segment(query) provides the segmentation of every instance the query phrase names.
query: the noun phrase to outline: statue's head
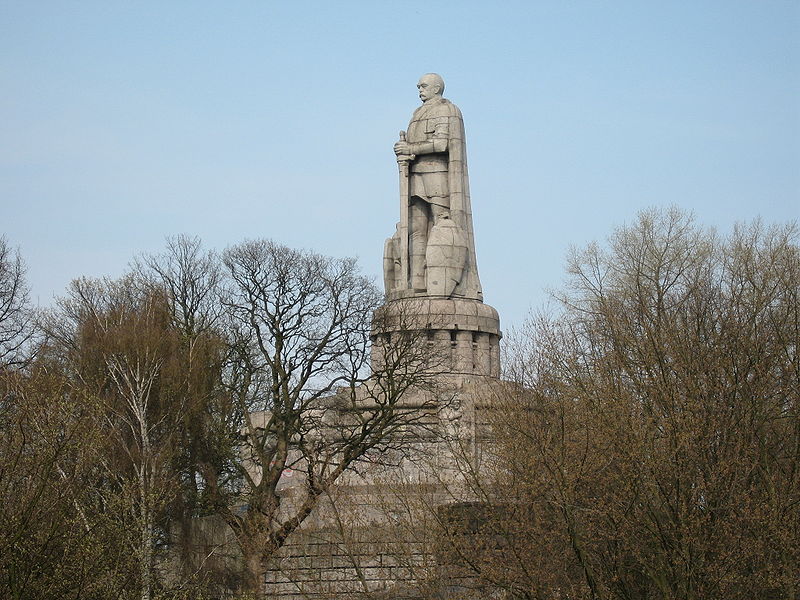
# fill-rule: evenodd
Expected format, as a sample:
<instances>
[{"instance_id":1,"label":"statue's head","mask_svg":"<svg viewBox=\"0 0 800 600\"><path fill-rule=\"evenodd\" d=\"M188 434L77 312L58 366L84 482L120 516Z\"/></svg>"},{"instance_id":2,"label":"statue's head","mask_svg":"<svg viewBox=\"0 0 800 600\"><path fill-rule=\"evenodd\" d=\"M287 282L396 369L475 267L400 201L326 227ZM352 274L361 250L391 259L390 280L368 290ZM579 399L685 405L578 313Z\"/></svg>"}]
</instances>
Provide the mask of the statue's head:
<instances>
[{"instance_id":1,"label":"statue's head","mask_svg":"<svg viewBox=\"0 0 800 600\"><path fill-rule=\"evenodd\" d=\"M443 94L445 86L442 77L435 73L428 73L421 77L417 85L420 99L425 102Z\"/></svg>"}]
</instances>

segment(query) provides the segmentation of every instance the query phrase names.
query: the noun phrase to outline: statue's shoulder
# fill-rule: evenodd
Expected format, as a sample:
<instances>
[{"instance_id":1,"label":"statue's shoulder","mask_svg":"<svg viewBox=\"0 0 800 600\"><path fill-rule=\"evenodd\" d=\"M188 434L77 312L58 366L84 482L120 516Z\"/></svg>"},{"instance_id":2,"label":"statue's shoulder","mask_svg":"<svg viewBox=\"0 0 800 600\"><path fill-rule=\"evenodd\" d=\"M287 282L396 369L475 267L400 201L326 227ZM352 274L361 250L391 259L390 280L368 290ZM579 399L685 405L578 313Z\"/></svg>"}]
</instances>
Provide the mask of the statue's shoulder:
<instances>
[{"instance_id":1,"label":"statue's shoulder","mask_svg":"<svg viewBox=\"0 0 800 600\"><path fill-rule=\"evenodd\" d=\"M449 99L442 98L442 102L441 109L443 115L454 117L458 117L459 119L463 119L462 114L459 108L453 103Z\"/></svg>"},{"instance_id":2,"label":"statue's shoulder","mask_svg":"<svg viewBox=\"0 0 800 600\"><path fill-rule=\"evenodd\" d=\"M455 117L462 120L462 117L460 109L448 99L442 98L432 107L430 117Z\"/></svg>"}]
</instances>

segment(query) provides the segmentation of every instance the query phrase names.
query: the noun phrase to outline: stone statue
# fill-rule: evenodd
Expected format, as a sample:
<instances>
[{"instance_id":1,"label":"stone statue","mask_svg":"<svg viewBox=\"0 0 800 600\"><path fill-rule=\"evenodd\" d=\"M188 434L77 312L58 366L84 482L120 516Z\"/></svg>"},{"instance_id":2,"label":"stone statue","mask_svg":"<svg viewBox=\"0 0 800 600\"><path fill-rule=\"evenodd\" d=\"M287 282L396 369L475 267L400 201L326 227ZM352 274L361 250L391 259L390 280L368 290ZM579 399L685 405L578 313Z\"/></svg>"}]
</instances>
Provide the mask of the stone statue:
<instances>
[{"instance_id":1,"label":"stone statue","mask_svg":"<svg viewBox=\"0 0 800 600\"><path fill-rule=\"evenodd\" d=\"M431 73L422 76L417 85L422 105L414 112L406 132L400 132L400 139L394 146L400 171L401 220L394 235L386 241L384 256L384 282L388 299L416 296L460 297L481 300L482 294L476 264L468 180L464 127L460 109L443 97L444 83L439 75Z\"/></svg>"}]
</instances>

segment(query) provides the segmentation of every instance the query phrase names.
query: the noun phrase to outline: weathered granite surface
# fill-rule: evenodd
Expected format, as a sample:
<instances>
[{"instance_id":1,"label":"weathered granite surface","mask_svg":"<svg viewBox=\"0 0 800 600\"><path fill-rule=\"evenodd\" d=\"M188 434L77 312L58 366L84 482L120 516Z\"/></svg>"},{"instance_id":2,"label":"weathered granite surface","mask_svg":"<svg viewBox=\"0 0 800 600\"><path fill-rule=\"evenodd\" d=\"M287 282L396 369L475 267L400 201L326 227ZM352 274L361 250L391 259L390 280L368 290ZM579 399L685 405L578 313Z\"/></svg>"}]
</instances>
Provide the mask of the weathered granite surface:
<instances>
[{"instance_id":1,"label":"weathered granite surface","mask_svg":"<svg viewBox=\"0 0 800 600\"><path fill-rule=\"evenodd\" d=\"M458 298L415 297L389 301L374 314L372 338L373 346L372 362L376 367L380 366L385 349L392 344L392 334L416 334L419 343L429 345L431 355L436 355L436 370L444 374L463 376L477 375L500 378L500 325L498 313L493 307L473 299Z\"/></svg>"},{"instance_id":2,"label":"weathered granite surface","mask_svg":"<svg viewBox=\"0 0 800 600\"><path fill-rule=\"evenodd\" d=\"M443 97L444 83L440 75L429 73L421 77L417 85L422 104L413 114L407 130L400 133L400 139L394 146L400 173L400 219L394 235L386 241L384 255L384 279L387 298L392 299L416 296L437 296L482 299L482 292L477 270L471 210L463 118L457 106Z\"/></svg>"},{"instance_id":3,"label":"weathered granite surface","mask_svg":"<svg viewBox=\"0 0 800 600\"><path fill-rule=\"evenodd\" d=\"M459 376L484 376L498 378L500 374L500 326L498 313L485 303L478 275L474 239L463 119L459 108L443 97L444 83L440 75L429 73L421 77L417 85L422 105L416 109L408 126L394 146L400 173L400 219L393 236L386 240L384 251L384 280L387 303L375 314L373 333L373 365L378 366L394 335L414 332L439 356L436 365L438 372Z\"/></svg>"}]
</instances>

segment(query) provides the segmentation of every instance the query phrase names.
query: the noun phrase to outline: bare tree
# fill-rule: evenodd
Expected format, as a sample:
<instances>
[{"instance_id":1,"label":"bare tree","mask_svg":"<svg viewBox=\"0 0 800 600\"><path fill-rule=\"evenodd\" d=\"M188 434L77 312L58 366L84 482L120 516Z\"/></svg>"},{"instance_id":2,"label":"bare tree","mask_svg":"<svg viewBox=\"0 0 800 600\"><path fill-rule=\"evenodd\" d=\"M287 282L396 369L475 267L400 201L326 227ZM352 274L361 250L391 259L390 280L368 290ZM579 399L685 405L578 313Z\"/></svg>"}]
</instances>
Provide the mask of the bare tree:
<instances>
[{"instance_id":1,"label":"bare tree","mask_svg":"<svg viewBox=\"0 0 800 600\"><path fill-rule=\"evenodd\" d=\"M192 346L202 335L214 331L220 322L222 311L219 296L223 275L218 257L213 251L203 251L201 239L195 237L177 236L168 238L166 251L160 254L143 256L135 261L135 271L144 283L162 291L169 303L174 324L184 335L190 345L190 358Z\"/></svg>"},{"instance_id":2,"label":"bare tree","mask_svg":"<svg viewBox=\"0 0 800 600\"><path fill-rule=\"evenodd\" d=\"M127 592L146 598L165 591L187 593L201 586L205 575L187 560L172 562L176 557L163 551L187 537L178 533L196 517L213 512L204 481L225 487L232 474L232 455L242 422L221 386L221 372L229 346L216 327L221 310L218 296L219 264L214 254L202 252L197 239L177 238L169 240L166 253L139 258L132 272L117 281L81 279L73 282L69 293L44 323L48 336L48 355L64 366L72 395L92 398L100 407L104 444L95 457L104 474L93 484L104 502L93 508L101 514L109 531L121 530L131 558L135 558L136 583L127 582Z\"/></svg>"},{"instance_id":3,"label":"bare tree","mask_svg":"<svg viewBox=\"0 0 800 600\"><path fill-rule=\"evenodd\" d=\"M173 496L177 481L173 465L176 449L176 430L185 408L181 397L172 393L176 376L172 363L178 351L178 336L172 325L165 297L159 291L140 287L132 276L117 281L79 280L73 282L70 296L61 302L60 312L48 327L52 340L58 345L73 379L73 392L95 398L102 410L101 427L105 435L105 446L97 458L105 473L96 492L104 496L102 508L109 522L126 531L125 538L137 569L136 585L130 585L142 600L149 600L156 585L156 550L163 536L165 508Z\"/></svg>"},{"instance_id":4,"label":"bare tree","mask_svg":"<svg viewBox=\"0 0 800 600\"><path fill-rule=\"evenodd\" d=\"M435 379L425 359L426 345L413 340L414 335L398 336L377 372L369 373L370 335L374 330L373 315L383 298L372 283L359 274L353 259L338 260L293 250L268 241L251 241L228 249L223 257L230 283L224 300L237 341L228 376L231 391L245 416L242 441L245 461L239 464L243 487L237 498L219 499L220 512L237 537L248 566L246 589L259 592L265 564L314 510L323 494L351 467L373 448L386 448L434 405L432 396L411 407L402 404L411 389L423 389ZM293 485L291 497L281 491L290 472L302 479L302 485ZM244 504L244 510L235 510L232 499Z\"/></svg>"},{"instance_id":5,"label":"bare tree","mask_svg":"<svg viewBox=\"0 0 800 600\"><path fill-rule=\"evenodd\" d=\"M800 424L797 401L800 396L800 361L796 352L800 331L800 257L797 227L739 226L727 240L694 224L691 218L675 210L643 212L634 224L618 229L605 248L595 245L571 254L569 286L561 298L565 311L555 317L532 320L512 365L526 387L494 398L490 412L496 465L490 488L493 505L504 507L487 519L493 531L503 531L502 565L490 552L474 569L524 598L798 598L797 574L800 570Z\"/></svg>"},{"instance_id":6,"label":"bare tree","mask_svg":"<svg viewBox=\"0 0 800 600\"><path fill-rule=\"evenodd\" d=\"M375 460L375 455L398 457L435 423L433 415L445 402L436 383L442 368L410 303L391 311L376 311L384 299L372 284L359 274L353 260L335 260L265 242L249 242L227 250L221 263L215 254L203 252L197 239L174 238L162 255L140 257L131 273L118 281L81 279L73 283L69 293L43 323L47 335L40 360L57 367L63 378L62 395L76 406L83 404L97 408L90 416L75 412L75 427L95 427L98 434L91 449L94 468L81 482L87 494L77 494L68 504L78 522L89 525L91 542L124 550L104 572L105 582L83 585L111 596L150 598L165 590L182 592L217 550L207 551L196 565L184 557L184 569L162 572L161 549L177 541L170 523L184 523L186 540L205 522L196 518L217 514L231 531L248 567L242 588L260 595L265 565L313 513L334 484L359 465ZM68 473L67 464L56 461L53 468Z\"/></svg>"},{"instance_id":7,"label":"bare tree","mask_svg":"<svg viewBox=\"0 0 800 600\"><path fill-rule=\"evenodd\" d=\"M33 335L33 325L29 305L29 292L25 280L25 267L19 252L11 249L4 235L0 240L0 366L17 366L25 362L23 349Z\"/></svg>"},{"instance_id":8,"label":"bare tree","mask_svg":"<svg viewBox=\"0 0 800 600\"><path fill-rule=\"evenodd\" d=\"M97 423L102 417L102 410L93 397L73 393L69 378L58 363L52 362L44 351L25 370L0 374L0 551L0 597L18 599L35 598L58 600L71 597L92 598L120 598L128 584L127 571L130 566L120 530L109 527L97 483L104 477L98 464L103 458L104 436Z\"/></svg>"},{"instance_id":9,"label":"bare tree","mask_svg":"<svg viewBox=\"0 0 800 600\"><path fill-rule=\"evenodd\" d=\"M140 257L135 263L135 272L140 285L163 295L168 305L170 318L177 335L177 352L171 357L169 366L173 383L171 392L184 407L182 417L175 430L177 455L174 464L180 484L169 513L170 542L176 546L183 578L194 580L212 579L221 575L209 567L209 560L214 563L217 550L206 551L198 563L193 552L193 531L197 518L216 513L214 503L234 489L238 478L235 466L243 418L240 406L232 402L230 395L223 385L222 374L229 351L229 339L224 330L224 311L220 296L224 276L218 256L213 251L204 251L198 238L180 236L168 239L165 253Z\"/></svg>"}]
</instances>

